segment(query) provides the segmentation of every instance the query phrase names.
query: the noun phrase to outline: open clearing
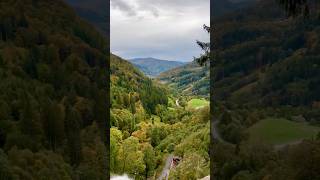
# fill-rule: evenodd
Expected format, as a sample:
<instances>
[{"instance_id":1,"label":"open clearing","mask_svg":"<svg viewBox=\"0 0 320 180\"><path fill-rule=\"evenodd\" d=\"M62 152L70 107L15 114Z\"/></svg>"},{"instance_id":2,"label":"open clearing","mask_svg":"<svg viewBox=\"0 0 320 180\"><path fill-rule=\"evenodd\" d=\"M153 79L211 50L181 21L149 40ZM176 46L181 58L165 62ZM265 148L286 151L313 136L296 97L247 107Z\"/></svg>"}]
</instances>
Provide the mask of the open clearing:
<instances>
[{"instance_id":1,"label":"open clearing","mask_svg":"<svg viewBox=\"0 0 320 180\"><path fill-rule=\"evenodd\" d=\"M304 139L309 139L316 136L319 131L320 131L320 127L313 126L309 125L306 123L295 122L284 119L276 119L270 118L268 119L262 120L256 124L249 128L250 139L248 140L253 141L262 141L275 145L279 145L298 141Z\"/></svg>"},{"instance_id":2,"label":"open clearing","mask_svg":"<svg viewBox=\"0 0 320 180\"><path fill-rule=\"evenodd\" d=\"M208 105L209 105L209 101L208 101L204 99L191 99L188 103L188 107L191 108L197 109L200 108L204 107Z\"/></svg>"}]
</instances>

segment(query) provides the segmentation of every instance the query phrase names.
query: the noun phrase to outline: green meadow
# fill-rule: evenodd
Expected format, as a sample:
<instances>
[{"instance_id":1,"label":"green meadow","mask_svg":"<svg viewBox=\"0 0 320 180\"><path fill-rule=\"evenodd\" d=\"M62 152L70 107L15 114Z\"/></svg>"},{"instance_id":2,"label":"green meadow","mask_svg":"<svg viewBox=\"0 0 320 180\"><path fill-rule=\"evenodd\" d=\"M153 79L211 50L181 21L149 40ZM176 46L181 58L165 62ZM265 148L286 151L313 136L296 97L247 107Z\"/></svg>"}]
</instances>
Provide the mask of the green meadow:
<instances>
[{"instance_id":1,"label":"green meadow","mask_svg":"<svg viewBox=\"0 0 320 180\"><path fill-rule=\"evenodd\" d=\"M320 131L320 127L312 126L305 123L290 121L286 119L277 119L271 118L263 120L262 120L248 129L248 131L250 135L250 141L261 141L272 144L276 145L288 143L298 141L304 139L309 139L316 136L316 134Z\"/></svg>"},{"instance_id":2,"label":"green meadow","mask_svg":"<svg viewBox=\"0 0 320 180\"><path fill-rule=\"evenodd\" d=\"M188 102L188 106L189 108L193 108L195 109L204 107L209 105L209 101L206 100L202 98L203 99L198 99L194 98L196 99L192 99Z\"/></svg>"}]
</instances>

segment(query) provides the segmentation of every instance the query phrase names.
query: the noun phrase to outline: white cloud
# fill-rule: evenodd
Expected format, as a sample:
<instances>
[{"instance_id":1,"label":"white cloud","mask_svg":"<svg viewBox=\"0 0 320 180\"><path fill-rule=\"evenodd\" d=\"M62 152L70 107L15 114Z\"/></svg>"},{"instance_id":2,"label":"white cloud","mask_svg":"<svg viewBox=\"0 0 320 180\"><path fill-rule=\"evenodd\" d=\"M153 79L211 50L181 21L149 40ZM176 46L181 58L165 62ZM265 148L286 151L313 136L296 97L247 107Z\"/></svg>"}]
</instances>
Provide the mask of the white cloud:
<instances>
[{"instance_id":1,"label":"white cloud","mask_svg":"<svg viewBox=\"0 0 320 180\"><path fill-rule=\"evenodd\" d=\"M163 59L188 61L192 60L193 56L198 56L201 52L201 51L194 41L198 40L209 41L209 36L202 28L202 24L209 24L210 18L210 0L197 0L199 1L189 0L111 0L111 51L116 54L125 58L142 57L153 57Z\"/></svg>"}]
</instances>

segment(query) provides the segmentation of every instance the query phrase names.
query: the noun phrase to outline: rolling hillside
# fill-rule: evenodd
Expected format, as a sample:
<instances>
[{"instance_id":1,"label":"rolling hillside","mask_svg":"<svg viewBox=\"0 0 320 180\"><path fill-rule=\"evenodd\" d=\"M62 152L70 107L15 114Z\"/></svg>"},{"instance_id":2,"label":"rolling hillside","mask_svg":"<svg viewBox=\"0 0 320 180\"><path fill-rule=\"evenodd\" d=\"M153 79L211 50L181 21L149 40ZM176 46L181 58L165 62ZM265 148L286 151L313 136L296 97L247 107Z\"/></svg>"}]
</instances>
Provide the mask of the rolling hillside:
<instances>
[{"instance_id":1,"label":"rolling hillside","mask_svg":"<svg viewBox=\"0 0 320 180\"><path fill-rule=\"evenodd\" d=\"M198 63L193 62L183 66L164 72L160 74L157 78L159 80L167 84L173 88L173 89L177 89L180 92L187 95L196 95L208 97L209 95L210 82L209 81L209 67L202 67L197 64Z\"/></svg>"},{"instance_id":2,"label":"rolling hillside","mask_svg":"<svg viewBox=\"0 0 320 180\"><path fill-rule=\"evenodd\" d=\"M163 60L152 58L133 58L135 59L130 59L128 60L132 63L143 72L147 75L152 77L156 77L157 76L161 73L168 70L181 66L185 64L184 62L173 61Z\"/></svg>"}]
</instances>

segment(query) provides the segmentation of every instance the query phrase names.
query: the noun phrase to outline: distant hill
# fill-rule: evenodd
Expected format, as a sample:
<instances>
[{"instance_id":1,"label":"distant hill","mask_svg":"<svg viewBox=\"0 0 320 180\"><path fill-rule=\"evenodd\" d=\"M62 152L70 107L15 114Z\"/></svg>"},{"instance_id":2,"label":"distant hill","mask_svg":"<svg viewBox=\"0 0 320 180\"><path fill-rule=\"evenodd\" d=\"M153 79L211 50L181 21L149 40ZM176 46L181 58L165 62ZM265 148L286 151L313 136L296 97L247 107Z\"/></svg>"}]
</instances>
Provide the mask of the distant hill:
<instances>
[{"instance_id":1,"label":"distant hill","mask_svg":"<svg viewBox=\"0 0 320 180\"><path fill-rule=\"evenodd\" d=\"M209 89L210 85L209 78L210 80L209 73L209 67L203 67L199 66L196 62L192 62L183 66L175 68L171 70L161 73L158 77L159 80L168 84L178 90L184 93L184 94L193 95L209 96Z\"/></svg>"},{"instance_id":2,"label":"distant hill","mask_svg":"<svg viewBox=\"0 0 320 180\"><path fill-rule=\"evenodd\" d=\"M138 58L130 59L129 61L133 64L143 72L147 75L152 77L156 77L157 76L161 73L169 70L186 64L187 63L175 61L162 60L149 57L150 58Z\"/></svg>"}]
</instances>

